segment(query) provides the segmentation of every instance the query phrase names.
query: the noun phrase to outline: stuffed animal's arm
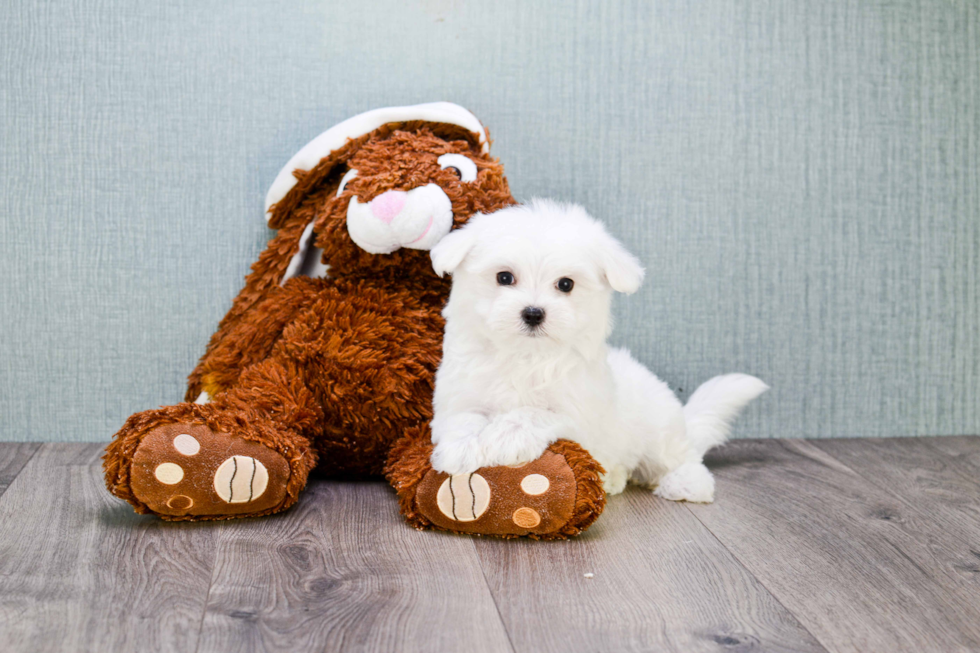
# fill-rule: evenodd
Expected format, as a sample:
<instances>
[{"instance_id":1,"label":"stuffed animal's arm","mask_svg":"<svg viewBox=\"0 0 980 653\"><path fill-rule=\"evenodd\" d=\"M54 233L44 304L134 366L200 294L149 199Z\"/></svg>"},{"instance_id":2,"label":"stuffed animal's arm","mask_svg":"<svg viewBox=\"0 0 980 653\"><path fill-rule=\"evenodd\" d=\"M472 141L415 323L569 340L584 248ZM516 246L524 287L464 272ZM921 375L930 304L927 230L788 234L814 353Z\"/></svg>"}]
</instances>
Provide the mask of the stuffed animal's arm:
<instances>
[{"instance_id":1,"label":"stuffed animal's arm","mask_svg":"<svg viewBox=\"0 0 980 653\"><path fill-rule=\"evenodd\" d=\"M208 349L189 378L189 386L184 400L195 402L203 393L208 393L204 399L212 397L235 384L242 372L250 366L267 358L284 330L295 318L317 295L317 289L327 281L298 277L283 287L269 292L266 297L249 307L234 323L217 333Z\"/></svg>"},{"instance_id":2,"label":"stuffed animal's arm","mask_svg":"<svg viewBox=\"0 0 980 653\"><path fill-rule=\"evenodd\" d=\"M219 368L221 372L217 376L226 384L229 376L226 372L241 371L241 365L228 361L218 363L222 356L219 350L226 347L226 341L240 339L239 325L253 321L251 317L259 304L278 294L283 276L292 257L299 246L300 238L307 224L301 220L294 220L280 228L256 261L241 290L210 340L206 352L188 380L187 401L194 401L207 385L214 391L220 388L214 384L206 382L205 377L212 368ZM232 381L238 377L236 373L230 375Z\"/></svg>"}]
</instances>

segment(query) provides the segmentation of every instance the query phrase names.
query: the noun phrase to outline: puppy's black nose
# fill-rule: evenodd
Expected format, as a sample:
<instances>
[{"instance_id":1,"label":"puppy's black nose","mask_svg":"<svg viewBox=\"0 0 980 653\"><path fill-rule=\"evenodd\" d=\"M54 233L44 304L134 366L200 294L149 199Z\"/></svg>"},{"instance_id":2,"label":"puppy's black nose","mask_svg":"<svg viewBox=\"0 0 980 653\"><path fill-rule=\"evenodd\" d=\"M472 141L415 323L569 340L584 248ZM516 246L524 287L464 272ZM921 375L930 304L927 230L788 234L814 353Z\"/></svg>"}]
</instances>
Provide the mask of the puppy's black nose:
<instances>
[{"instance_id":1,"label":"puppy's black nose","mask_svg":"<svg viewBox=\"0 0 980 653\"><path fill-rule=\"evenodd\" d=\"M543 309L536 307L531 306L524 308L521 314L522 319L527 326L535 327L539 325L544 321L545 316L545 312Z\"/></svg>"}]
</instances>

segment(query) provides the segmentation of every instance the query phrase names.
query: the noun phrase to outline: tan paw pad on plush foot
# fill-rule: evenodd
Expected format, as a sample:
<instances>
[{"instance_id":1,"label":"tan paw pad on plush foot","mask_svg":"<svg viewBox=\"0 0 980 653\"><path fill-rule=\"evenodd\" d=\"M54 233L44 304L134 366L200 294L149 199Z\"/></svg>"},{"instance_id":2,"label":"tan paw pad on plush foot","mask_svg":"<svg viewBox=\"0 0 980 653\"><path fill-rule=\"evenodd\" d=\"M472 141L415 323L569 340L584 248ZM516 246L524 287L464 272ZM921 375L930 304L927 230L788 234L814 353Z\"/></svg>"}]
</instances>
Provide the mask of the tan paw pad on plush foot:
<instances>
[{"instance_id":1,"label":"tan paw pad on plush foot","mask_svg":"<svg viewBox=\"0 0 980 653\"><path fill-rule=\"evenodd\" d=\"M434 525L453 531L494 535L543 535L557 531L571 519L575 506L576 483L573 472L563 457L549 451L533 462L521 465L482 468L471 474L449 475L432 470L423 478L415 498L419 509Z\"/></svg>"},{"instance_id":2,"label":"tan paw pad on plush foot","mask_svg":"<svg viewBox=\"0 0 980 653\"><path fill-rule=\"evenodd\" d=\"M155 428L144 437L134 455L131 470L131 486L135 495L153 511L163 516L182 517L236 515L259 512L278 506L284 500L289 468L284 458L270 448L224 433L215 433L203 425L171 424Z\"/></svg>"},{"instance_id":3,"label":"tan paw pad on plush foot","mask_svg":"<svg viewBox=\"0 0 980 653\"><path fill-rule=\"evenodd\" d=\"M488 483L483 477L476 473L456 475L446 478L440 486L437 496L437 504L440 511L448 518L461 522L468 522L477 520L484 514L489 505L491 493Z\"/></svg>"}]
</instances>

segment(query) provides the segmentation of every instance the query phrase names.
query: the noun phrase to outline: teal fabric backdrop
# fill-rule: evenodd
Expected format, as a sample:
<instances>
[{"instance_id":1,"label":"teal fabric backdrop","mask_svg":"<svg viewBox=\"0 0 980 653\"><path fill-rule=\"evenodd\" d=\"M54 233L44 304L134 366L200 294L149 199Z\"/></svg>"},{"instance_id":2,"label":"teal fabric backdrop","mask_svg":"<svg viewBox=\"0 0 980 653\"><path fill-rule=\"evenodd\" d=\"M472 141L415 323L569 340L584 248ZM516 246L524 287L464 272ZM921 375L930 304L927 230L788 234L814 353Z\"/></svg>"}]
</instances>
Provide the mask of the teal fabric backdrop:
<instances>
[{"instance_id":1,"label":"teal fabric backdrop","mask_svg":"<svg viewBox=\"0 0 980 653\"><path fill-rule=\"evenodd\" d=\"M456 1L241 2L16 1L5 3L0 24L0 432L1 440L106 440L133 411L178 401L188 374L270 233L263 222L263 194L280 167L298 148L330 125L372 107L442 100L461 103L486 122L517 197L550 196L580 202L609 225L648 265L648 281L637 295L617 301L615 342L627 345L684 396L713 374L738 370L762 376L774 389L749 409L735 432L741 437L934 435L980 433L978 373L980 369L980 11L975 0L811 1L806 0L603 2Z\"/></svg>"}]
</instances>

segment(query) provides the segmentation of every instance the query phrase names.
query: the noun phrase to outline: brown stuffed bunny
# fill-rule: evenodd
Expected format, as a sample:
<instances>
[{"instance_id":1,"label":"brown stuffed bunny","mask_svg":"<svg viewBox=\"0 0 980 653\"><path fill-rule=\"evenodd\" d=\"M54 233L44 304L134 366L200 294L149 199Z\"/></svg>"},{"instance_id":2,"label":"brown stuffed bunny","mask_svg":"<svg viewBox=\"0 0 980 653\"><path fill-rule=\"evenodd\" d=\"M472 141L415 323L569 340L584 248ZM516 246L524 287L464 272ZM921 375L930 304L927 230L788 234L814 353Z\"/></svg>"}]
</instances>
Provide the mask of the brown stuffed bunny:
<instances>
[{"instance_id":1,"label":"brown stuffed bunny","mask_svg":"<svg viewBox=\"0 0 980 653\"><path fill-rule=\"evenodd\" d=\"M514 203L500 163L489 155L489 140L480 122L464 108L446 102L375 110L353 117L318 136L291 159L270 188L266 204L270 227L279 230L263 253L190 378L185 403L132 415L107 447L104 463L107 488L142 512L173 520L221 519L272 514L293 505L313 469L339 478L385 474L398 493L402 512L413 526L483 534L561 538L579 533L596 519L604 505L600 466L577 444L559 440L537 460L520 467L495 467L452 478L431 469L430 419L434 374L440 360L443 325L441 312L450 284L433 273L427 249L476 212L489 213Z\"/></svg>"}]
</instances>

